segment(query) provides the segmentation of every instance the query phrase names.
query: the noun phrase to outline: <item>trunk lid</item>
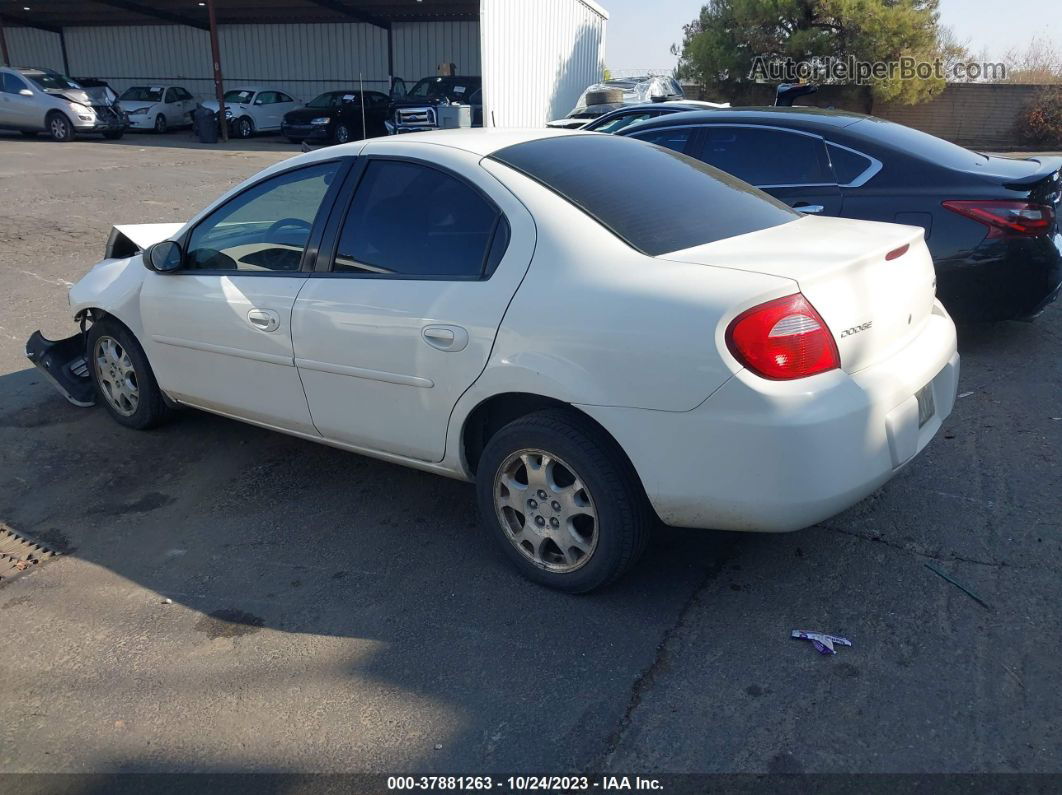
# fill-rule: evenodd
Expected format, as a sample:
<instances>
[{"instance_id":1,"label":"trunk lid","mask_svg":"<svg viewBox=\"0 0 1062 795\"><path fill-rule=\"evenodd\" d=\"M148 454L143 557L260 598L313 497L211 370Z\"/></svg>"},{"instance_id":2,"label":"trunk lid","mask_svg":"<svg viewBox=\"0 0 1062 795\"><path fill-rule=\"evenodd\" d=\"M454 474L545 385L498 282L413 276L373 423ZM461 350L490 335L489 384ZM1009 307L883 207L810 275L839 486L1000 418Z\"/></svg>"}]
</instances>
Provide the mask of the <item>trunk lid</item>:
<instances>
[{"instance_id":1,"label":"trunk lid","mask_svg":"<svg viewBox=\"0 0 1062 795\"><path fill-rule=\"evenodd\" d=\"M883 360L917 336L933 312L936 279L932 261L920 227L836 218L805 217L789 223L661 256L665 259L767 274L791 279L825 320L837 344L843 370L852 373ZM903 253L886 260L887 255L906 247Z\"/></svg>"}]
</instances>

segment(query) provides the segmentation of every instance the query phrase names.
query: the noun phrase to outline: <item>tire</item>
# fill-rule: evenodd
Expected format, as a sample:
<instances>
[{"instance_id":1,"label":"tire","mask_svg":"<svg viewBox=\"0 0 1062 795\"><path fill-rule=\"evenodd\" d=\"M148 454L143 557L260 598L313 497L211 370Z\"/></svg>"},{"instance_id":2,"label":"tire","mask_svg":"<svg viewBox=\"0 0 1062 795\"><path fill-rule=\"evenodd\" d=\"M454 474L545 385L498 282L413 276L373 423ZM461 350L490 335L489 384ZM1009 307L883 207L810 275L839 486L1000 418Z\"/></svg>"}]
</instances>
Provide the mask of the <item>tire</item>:
<instances>
[{"instance_id":1,"label":"tire","mask_svg":"<svg viewBox=\"0 0 1062 795\"><path fill-rule=\"evenodd\" d=\"M46 118L46 122L47 130L52 140L59 142L68 142L74 140L74 128L68 117L60 111L51 111Z\"/></svg>"},{"instance_id":2,"label":"tire","mask_svg":"<svg viewBox=\"0 0 1062 795\"><path fill-rule=\"evenodd\" d=\"M118 140L123 137L124 131L111 131L103 133L103 137L108 140Z\"/></svg>"},{"instance_id":3,"label":"tire","mask_svg":"<svg viewBox=\"0 0 1062 795\"><path fill-rule=\"evenodd\" d=\"M87 334L87 352L93 381L99 399L115 421L126 427L143 430L156 426L168 418L170 413L142 348L132 333L117 321L103 318L92 325Z\"/></svg>"},{"instance_id":4,"label":"tire","mask_svg":"<svg viewBox=\"0 0 1062 795\"><path fill-rule=\"evenodd\" d=\"M39 135L37 131L24 130L19 132L23 137L30 138L35 138Z\"/></svg>"},{"instance_id":5,"label":"tire","mask_svg":"<svg viewBox=\"0 0 1062 795\"><path fill-rule=\"evenodd\" d=\"M481 523L494 536L506 556L525 577L540 584L569 593L585 593L609 584L628 570L645 549L654 517L637 475L615 442L572 410L552 409L529 414L504 426L490 438L479 461L476 487ZM535 475L530 468L543 469Z\"/></svg>"},{"instance_id":6,"label":"tire","mask_svg":"<svg viewBox=\"0 0 1062 795\"><path fill-rule=\"evenodd\" d=\"M601 90L588 92L585 99L586 105L588 106L604 104L615 104L623 102L623 93L622 89L614 88L608 88Z\"/></svg>"},{"instance_id":7,"label":"tire","mask_svg":"<svg viewBox=\"0 0 1062 795\"><path fill-rule=\"evenodd\" d=\"M254 134L254 126L253 122L250 118L245 116L240 118L236 124L236 132L238 138L245 139L250 139Z\"/></svg>"},{"instance_id":8,"label":"tire","mask_svg":"<svg viewBox=\"0 0 1062 795\"><path fill-rule=\"evenodd\" d=\"M349 127L345 124L341 124L337 125L334 135L334 140L336 144L345 144L351 140L351 135Z\"/></svg>"},{"instance_id":9,"label":"tire","mask_svg":"<svg viewBox=\"0 0 1062 795\"><path fill-rule=\"evenodd\" d=\"M161 113L156 116L154 124L154 132L158 134L164 134L168 128L166 117Z\"/></svg>"}]
</instances>

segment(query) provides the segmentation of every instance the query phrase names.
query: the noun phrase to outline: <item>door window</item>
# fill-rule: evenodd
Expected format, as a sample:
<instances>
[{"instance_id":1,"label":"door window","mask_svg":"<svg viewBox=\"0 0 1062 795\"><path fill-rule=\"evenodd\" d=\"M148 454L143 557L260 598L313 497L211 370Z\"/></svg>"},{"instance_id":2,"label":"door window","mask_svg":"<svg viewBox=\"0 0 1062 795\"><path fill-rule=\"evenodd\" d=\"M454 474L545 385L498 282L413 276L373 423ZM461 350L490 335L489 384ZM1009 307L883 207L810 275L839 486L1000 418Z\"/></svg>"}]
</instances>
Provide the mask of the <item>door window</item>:
<instances>
[{"instance_id":1,"label":"door window","mask_svg":"<svg viewBox=\"0 0 1062 795\"><path fill-rule=\"evenodd\" d=\"M274 102L279 103L289 103L294 101L291 97L283 93L279 92L274 92Z\"/></svg>"},{"instance_id":2,"label":"door window","mask_svg":"<svg viewBox=\"0 0 1062 795\"><path fill-rule=\"evenodd\" d=\"M178 87L173 89L174 95L176 101L184 101L191 100L192 98L191 94L186 90L182 88Z\"/></svg>"},{"instance_id":3,"label":"door window","mask_svg":"<svg viewBox=\"0 0 1062 795\"><path fill-rule=\"evenodd\" d=\"M830 170L823 141L818 137L765 128L711 125L704 127L705 135L702 152L693 154L703 161L754 185L761 186L795 186L835 184L835 180Z\"/></svg>"},{"instance_id":4,"label":"door window","mask_svg":"<svg viewBox=\"0 0 1062 795\"><path fill-rule=\"evenodd\" d=\"M196 226L189 238L184 267L191 270L209 270L263 272L290 272L298 270L317 215L340 166L339 162L330 162L291 171L257 183L215 211Z\"/></svg>"},{"instance_id":5,"label":"door window","mask_svg":"<svg viewBox=\"0 0 1062 795\"><path fill-rule=\"evenodd\" d=\"M679 152L684 152L694 128L665 127L651 130L640 134L632 134L631 137L661 146Z\"/></svg>"},{"instance_id":6,"label":"door window","mask_svg":"<svg viewBox=\"0 0 1062 795\"><path fill-rule=\"evenodd\" d=\"M435 168L406 161L372 160L367 167L344 222L333 267L336 272L413 277L468 279L483 277L500 214L480 193L464 182Z\"/></svg>"},{"instance_id":7,"label":"door window","mask_svg":"<svg viewBox=\"0 0 1062 795\"><path fill-rule=\"evenodd\" d=\"M254 105L266 105L278 103L276 92L269 91L265 91L259 93L255 101Z\"/></svg>"},{"instance_id":8,"label":"door window","mask_svg":"<svg viewBox=\"0 0 1062 795\"><path fill-rule=\"evenodd\" d=\"M163 102L167 104L172 103L178 101L179 97L177 97L175 90L171 88L167 88L164 97Z\"/></svg>"},{"instance_id":9,"label":"door window","mask_svg":"<svg viewBox=\"0 0 1062 795\"><path fill-rule=\"evenodd\" d=\"M27 87L16 75L6 72L2 74L2 90L6 93L17 94L23 89Z\"/></svg>"}]
</instances>

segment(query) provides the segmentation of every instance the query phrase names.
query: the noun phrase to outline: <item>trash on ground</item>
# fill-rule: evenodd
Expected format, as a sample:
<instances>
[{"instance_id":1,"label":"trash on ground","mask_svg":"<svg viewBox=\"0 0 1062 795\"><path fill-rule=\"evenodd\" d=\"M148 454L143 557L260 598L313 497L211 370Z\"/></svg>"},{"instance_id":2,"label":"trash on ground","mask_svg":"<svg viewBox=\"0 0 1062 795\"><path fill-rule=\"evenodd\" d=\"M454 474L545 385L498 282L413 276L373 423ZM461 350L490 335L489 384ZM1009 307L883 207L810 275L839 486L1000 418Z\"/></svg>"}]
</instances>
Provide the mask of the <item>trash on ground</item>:
<instances>
[{"instance_id":1,"label":"trash on ground","mask_svg":"<svg viewBox=\"0 0 1062 795\"><path fill-rule=\"evenodd\" d=\"M980 604L985 608L989 610L993 609L989 604L974 592L931 564L926 562L925 567L947 581L954 585Z\"/></svg>"},{"instance_id":2,"label":"trash on ground","mask_svg":"<svg viewBox=\"0 0 1062 795\"><path fill-rule=\"evenodd\" d=\"M956 396L960 399L968 397L974 394L974 392L972 391L966 391L968 392L961 393Z\"/></svg>"},{"instance_id":3,"label":"trash on ground","mask_svg":"<svg viewBox=\"0 0 1062 795\"><path fill-rule=\"evenodd\" d=\"M823 633L803 630L792 630L791 635L792 638L810 640L817 651L822 655L837 654L833 644L851 647L853 645L851 641L846 638Z\"/></svg>"}]
</instances>

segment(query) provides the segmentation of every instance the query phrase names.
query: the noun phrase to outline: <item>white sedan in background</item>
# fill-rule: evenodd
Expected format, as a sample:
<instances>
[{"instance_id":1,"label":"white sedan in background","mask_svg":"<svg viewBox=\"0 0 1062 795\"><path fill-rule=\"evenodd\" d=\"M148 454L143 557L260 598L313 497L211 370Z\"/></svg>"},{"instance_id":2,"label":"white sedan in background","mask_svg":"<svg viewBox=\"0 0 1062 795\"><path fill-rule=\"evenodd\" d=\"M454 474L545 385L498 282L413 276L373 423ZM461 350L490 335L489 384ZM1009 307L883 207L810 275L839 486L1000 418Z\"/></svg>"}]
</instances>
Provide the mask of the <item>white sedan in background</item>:
<instances>
[{"instance_id":1,"label":"white sedan in background","mask_svg":"<svg viewBox=\"0 0 1062 795\"><path fill-rule=\"evenodd\" d=\"M682 154L619 136L555 131L462 130L375 139L306 153L261 171L183 224L116 227L102 261L69 291L73 314L88 330L57 343L31 336L26 353L71 399L83 405L98 397L117 423L149 428L186 405L389 461L476 483L481 520L515 566L534 581L575 593L593 590L628 570L645 545L656 517L673 526L791 532L847 509L890 479L928 444L954 406L959 367L954 324L934 296L935 272L920 227L801 215L763 192Z\"/></svg>"},{"instance_id":2,"label":"white sedan in background","mask_svg":"<svg viewBox=\"0 0 1062 795\"><path fill-rule=\"evenodd\" d=\"M190 125L192 122L191 115L196 106L196 100L184 87L171 85L147 85L130 87L119 96L119 105L126 114L132 128L164 133L171 128Z\"/></svg>"},{"instance_id":3,"label":"white sedan in background","mask_svg":"<svg viewBox=\"0 0 1062 795\"><path fill-rule=\"evenodd\" d=\"M241 138L249 138L259 132L279 131L285 114L289 112L303 107L304 103L284 91L273 88L253 86L231 89L225 92L226 116L234 135ZM217 113L218 103L216 99L203 102L203 106Z\"/></svg>"}]
</instances>

